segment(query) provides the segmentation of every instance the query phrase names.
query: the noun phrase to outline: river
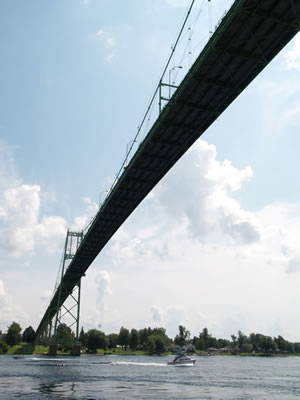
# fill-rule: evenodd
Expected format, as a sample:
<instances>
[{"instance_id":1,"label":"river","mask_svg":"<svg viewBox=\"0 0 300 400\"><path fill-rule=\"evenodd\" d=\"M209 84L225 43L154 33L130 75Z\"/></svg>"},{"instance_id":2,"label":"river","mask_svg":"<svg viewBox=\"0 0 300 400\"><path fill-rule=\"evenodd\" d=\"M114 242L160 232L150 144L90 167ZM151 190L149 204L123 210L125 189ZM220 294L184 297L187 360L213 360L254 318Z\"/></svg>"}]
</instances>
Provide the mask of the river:
<instances>
[{"instance_id":1,"label":"river","mask_svg":"<svg viewBox=\"0 0 300 400\"><path fill-rule=\"evenodd\" d=\"M138 399L161 399L246 400L270 400L291 400L300 398L300 357L256 357L222 356L197 357L196 365L188 367L168 366L167 361L173 358L169 356L163 357L151 356L85 356L79 357L59 356L55 357L28 355L16 360L10 355L0 355L0 400L21 399L35 400L40 399L79 399L83 400Z\"/></svg>"}]
</instances>

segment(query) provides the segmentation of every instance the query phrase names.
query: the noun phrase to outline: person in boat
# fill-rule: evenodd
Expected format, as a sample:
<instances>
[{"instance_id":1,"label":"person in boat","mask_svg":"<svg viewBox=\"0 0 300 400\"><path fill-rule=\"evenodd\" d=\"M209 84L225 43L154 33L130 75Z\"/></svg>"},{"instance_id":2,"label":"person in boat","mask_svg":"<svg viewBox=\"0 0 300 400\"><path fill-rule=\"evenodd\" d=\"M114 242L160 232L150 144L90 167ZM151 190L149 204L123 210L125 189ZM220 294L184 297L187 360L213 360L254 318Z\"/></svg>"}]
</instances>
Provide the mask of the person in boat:
<instances>
[{"instance_id":1,"label":"person in boat","mask_svg":"<svg viewBox=\"0 0 300 400\"><path fill-rule=\"evenodd\" d=\"M184 353L180 353L176 356L175 357L173 361L174 362L175 362L181 358L182 357L186 355Z\"/></svg>"}]
</instances>

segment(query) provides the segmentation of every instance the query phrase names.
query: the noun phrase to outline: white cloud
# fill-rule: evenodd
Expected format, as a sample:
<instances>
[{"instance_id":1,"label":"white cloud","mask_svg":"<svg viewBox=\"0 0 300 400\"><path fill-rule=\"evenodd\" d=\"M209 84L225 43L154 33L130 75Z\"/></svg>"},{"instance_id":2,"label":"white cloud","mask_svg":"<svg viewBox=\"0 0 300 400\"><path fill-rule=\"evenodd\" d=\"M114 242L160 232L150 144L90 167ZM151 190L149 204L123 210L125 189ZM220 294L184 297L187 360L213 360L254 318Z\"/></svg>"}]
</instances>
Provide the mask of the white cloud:
<instances>
[{"instance_id":1,"label":"white cloud","mask_svg":"<svg viewBox=\"0 0 300 400\"><path fill-rule=\"evenodd\" d=\"M2 280L0 280L0 307L1 311L0 316L0 326L3 330L14 321L22 324L22 323L28 319L27 314L17 306L14 303L13 299L7 293L5 289L4 284Z\"/></svg>"},{"instance_id":2,"label":"white cloud","mask_svg":"<svg viewBox=\"0 0 300 400\"><path fill-rule=\"evenodd\" d=\"M117 37L106 31L100 28L96 34L96 37L103 43L106 48L108 52L108 53L105 57L106 62L110 63L114 59L116 55L115 50L117 43Z\"/></svg>"},{"instance_id":3,"label":"white cloud","mask_svg":"<svg viewBox=\"0 0 300 400\"><path fill-rule=\"evenodd\" d=\"M0 188L8 187L10 185L14 182L15 184L18 180L17 177L17 173L15 167L12 148L4 141L0 138Z\"/></svg>"},{"instance_id":4,"label":"white cloud","mask_svg":"<svg viewBox=\"0 0 300 400\"><path fill-rule=\"evenodd\" d=\"M63 218L55 216L43 216L40 222L40 186L24 184L19 182L3 190L0 196L0 248L4 251L16 256L26 253L33 253L37 241L42 242L47 247L47 251L51 252L55 251L66 231L66 222Z\"/></svg>"},{"instance_id":5,"label":"white cloud","mask_svg":"<svg viewBox=\"0 0 300 400\"><path fill-rule=\"evenodd\" d=\"M96 281L97 291L97 300L96 300L98 308L100 311L104 311L105 301L106 297L112 294L111 287L111 282L109 273L106 271L99 271L96 276L95 283Z\"/></svg>"},{"instance_id":6,"label":"white cloud","mask_svg":"<svg viewBox=\"0 0 300 400\"><path fill-rule=\"evenodd\" d=\"M53 292L51 290L47 290L41 295L40 299L45 302L49 302L52 296Z\"/></svg>"},{"instance_id":7,"label":"white cloud","mask_svg":"<svg viewBox=\"0 0 300 400\"><path fill-rule=\"evenodd\" d=\"M164 326L165 322L166 313L165 312L162 308L156 305L152 305L151 307L152 317L152 321L160 326Z\"/></svg>"},{"instance_id":8,"label":"white cloud","mask_svg":"<svg viewBox=\"0 0 300 400\"><path fill-rule=\"evenodd\" d=\"M284 268L287 273L294 273L298 272L299 268L300 255L298 239L300 232L300 204L276 203L267 206L256 214L264 228L261 244L257 249L260 254L269 255L268 259L270 263Z\"/></svg>"},{"instance_id":9,"label":"white cloud","mask_svg":"<svg viewBox=\"0 0 300 400\"><path fill-rule=\"evenodd\" d=\"M287 266L287 272L290 273L295 273L300 271L300 256L296 257L298 258L293 258L288 261Z\"/></svg>"},{"instance_id":10,"label":"white cloud","mask_svg":"<svg viewBox=\"0 0 300 400\"><path fill-rule=\"evenodd\" d=\"M25 254L33 255L37 247L45 249L47 253L61 252L62 244L67 232L67 222L63 217L52 215L41 215L41 199L46 201L50 197L51 201L56 198L47 193L43 196L40 185L25 184L17 175L15 168L11 149L4 142L0 142L0 249L7 255L19 256ZM85 206L85 211L81 216L75 217L70 230L80 231L88 225L98 210L98 206L88 197L82 199Z\"/></svg>"},{"instance_id":11,"label":"white cloud","mask_svg":"<svg viewBox=\"0 0 300 400\"><path fill-rule=\"evenodd\" d=\"M216 147L200 139L185 156L179 166L175 166L167 178L153 193L153 197L171 218L181 222L193 238L206 241L214 236L219 239L221 230L232 242L248 244L260 240L260 228L255 216L241 209L240 205L231 196L231 192L239 190L243 183L252 177L252 171L249 166L241 170L233 167L232 163L226 160L222 162L216 160ZM189 171L188 180L186 174L187 170Z\"/></svg>"},{"instance_id":12,"label":"white cloud","mask_svg":"<svg viewBox=\"0 0 300 400\"><path fill-rule=\"evenodd\" d=\"M115 36L106 31L102 29L99 29L96 34L96 38L97 37L103 41L105 43L106 47L112 47L116 46L117 42L117 40Z\"/></svg>"},{"instance_id":13,"label":"white cloud","mask_svg":"<svg viewBox=\"0 0 300 400\"><path fill-rule=\"evenodd\" d=\"M282 126L285 124L292 124L298 127L299 129L300 123L299 119L300 107L300 102L292 104L290 107L283 111L281 124Z\"/></svg>"},{"instance_id":14,"label":"white cloud","mask_svg":"<svg viewBox=\"0 0 300 400\"><path fill-rule=\"evenodd\" d=\"M116 60L115 59L121 55L128 56L128 43L131 39L131 26L124 24L115 25L115 23L112 27L102 28L100 29L94 34L96 39L100 45L105 60L108 64ZM123 53L126 52L126 54Z\"/></svg>"},{"instance_id":15,"label":"white cloud","mask_svg":"<svg viewBox=\"0 0 300 400\"><path fill-rule=\"evenodd\" d=\"M175 306L170 306L167 311L167 317L166 326L167 332L169 332L173 335L177 334L179 325L187 326L187 322L185 308L183 305L173 305Z\"/></svg>"},{"instance_id":16,"label":"white cloud","mask_svg":"<svg viewBox=\"0 0 300 400\"><path fill-rule=\"evenodd\" d=\"M90 268L84 281L91 280L88 290L82 290L82 298L86 299L87 310L94 311L97 298L100 307L105 308L105 323L114 322L115 326L135 324L162 319L177 331L180 322L193 332L203 328L202 323L223 327L223 321L230 321L228 330L265 328L275 321L280 326L289 326L296 336L300 331L293 315L288 325L288 313L295 313L300 299L297 288L300 283L298 264L299 210L288 203L270 207L251 213L236 200L236 194L253 178L251 167L238 168L230 162L218 159L214 147L200 141L162 181L158 189L143 202L106 247L97 262L109 272L113 284L114 296L103 295L111 285L104 279L100 285L100 296L96 290L94 266ZM19 274L18 268L25 268L35 285L38 276L48 283L58 266L52 257L44 257L46 248L57 239L62 245L68 223L56 212L43 213L44 187L23 182L16 173L10 149L3 146L0 155L0 197L1 277L5 282L9 269ZM284 57L279 57L253 84L245 94L247 101L259 104L253 120L253 140L257 145L256 157L265 148L266 158L275 147L274 137L277 132L285 134L285 143L297 143L288 139L290 128L280 131L282 124L298 124L300 83L297 74L299 67L299 46L296 38L286 59L290 68L294 68L295 73L284 74L280 69ZM108 63L119 58L132 64L134 59L131 55L148 42L147 51L157 51L159 39L169 44L169 36L163 32L135 36L137 46L127 47L136 31L134 24L127 29L116 25L116 20L106 20L96 37L97 28L93 31L92 39ZM226 142L217 135L225 152L235 129L223 123L232 118L237 119L236 105L233 105L213 127L226 130ZM169 0L169 8L166 2L150 2L153 7L179 15L171 6L187 7L191 1ZM199 1L200 6L205 3L200 35L193 37L193 48L205 30L208 34L207 1ZM277 195L266 178L263 194L258 183L257 196L262 203L266 192L275 199ZM24 279L12 279L9 293L23 292ZM71 229L81 230L86 220L86 212L80 212ZM2 256L4 252L21 254L25 256L6 264ZM222 0L212 3L214 25L217 20L215 8L230 3ZM23 201L17 203L17 193L28 205L29 221L24 220ZM265 156L263 167L254 165L255 174L263 174L268 167ZM35 299L32 307L26 307L34 316L38 315ZM179 301L182 305L173 312L168 310ZM38 290L37 300L47 287L47 283ZM280 173L287 166L283 157L280 163ZM150 67L135 69L150 73ZM240 161L244 156L242 152L236 151ZM21 304L21 294L13 297ZM92 328L99 319L91 318ZM290 156L289 152L282 151L282 156ZM33 251L42 257L31 257ZM238 315L245 315L245 320L240 319ZM27 158L21 147L22 157ZM265 144L258 140L266 138ZM14 136L18 142L18 132ZM151 310L153 303L157 308ZM10 196L13 202L6 200ZM189 23L195 19L191 16Z\"/></svg>"},{"instance_id":17,"label":"white cloud","mask_svg":"<svg viewBox=\"0 0 300 400\"><path fill-rule=\"evenodd\" d=\"M74 218L73 223L72 223L70 228L71 230L76 232L80 232L86 228L92 221L98 211L98 205L94 202L88 197L84 197L82 200L84 205L85 205L85 209L84 214L81 215Z\"/></svg>"},{"instance_id":18,"label":"white cloud","mask_svg":"<svg viewBox=\"0 0 300 400\"><path fill-rule=\"evenodd\" d=\"M106 60L107 62L111 62L115 56L114 54L110 54L106 56Z\"/></svg>"},{"instance_id":19,"label":"white cloud","mask_svg":"<svg viewBox=\"0 0 300 400\"><path fill-rule=\"evenodd\" d=\"M63 218L56 216L51 216L47 217L43 217L41 223L37 225L38 234L43 238L50 240L55 236L58 234L61 236L66 232L66 222Z\"/></svg>"},{"instance_id":20,"label":"white cloud","mask_svg":"<svg viewBox=\"0 0 300 400\"><path fill-rule=\"evenodd\" d=\"M186 322L186 318L185 309L183 305L171 305L165 310L161 307L157 305L151 305L151 312L152 316L151 320L153 326L158 327L162 327L166 328L167 334L173 337L178 333L178 329L179 325L185 325L187 321Z\"/></svg>"},{"instance_id":21,"label":"white cloud","mask_svg":"<svg viewBox=\"0 0 300 400\"><path fill-rule=\"evenodd\" d=\"M99 29L96 34L96 36L104 45L107 50L108 54L106 54L105 59L107 63L110 63L114 59L116 54L115 51L117 44L117 36L113 35L107 31L102 29Z\"/></svg>"},{"instance_id":22,"label":"white cloud","mask_svg":"<svg viewBox=\"0 0 300 400\"><path fill-rule=\"evenodd\" d=\"M258 79L257 83L258 87L257 99L261 102L257 111L262 113L263 119L263 128L262 132L266 139L267 140L272 140L271 143L267 143L271 149L276 148L277 143L272 143L274 139L274 135L292 135L293 131L289 128L295 127L298 129L300 124L299 119L300 103L299 99L300 89L300 83L297 74L288 73L284 75L279 75L277 80ZM274 118L275 115L280 115L280 118ZM297 37L297 41L299 41L298 36Z\"/></svg>"},{"instance_id":23,"label":"white cloud","mask_svg":"<svg viewBox=\"0 0 300 400\"><path fill-rule=\"evenodd\" d=\"M5 250L15 255L18 255L25 252L31 252L34 247L34 240L35 228L38 222L38 217L40 205L40 200L39 193L41 188L37 185L32 185L18 184L17 186L6 188L2 194L0 200L0 217L1 221L0 236L0 247Z\"/></svg>"},{"instance_id":24,"label":"white cloud","mask_svg":"<svg viewBox=\"0 0 300 400\"><path fill-rule=\"evenodd\" d=\"M209 332L213 332L215 333L219 331L220 331L221 325L221 324L216 321L212 319L207 315L201 312L197 312L196 315L196 323L198 327L198 332L196 332L195 330L195 334L197 337L199 332L200 333L205 327L208 328ZM235 330L231 331L229 332L235 332L233 331Z\"/></svg>"},{"instance_id":25,"label":"white cloud","mask_svg":"<svg viewBox=\"0 0 300 400\"><path fill-rule=\"evenodd\" d=\"M215 147L200 140L172 170L113 238L107 257L113 261L110 265L116 275L125 268L128 281L134 280L135 285L143 284L143 295L138 291L122 298L122 307L131 309L131 313L139 313L134 304L133 297L146 299L138 307L147 307L147 301L155 292L155 306L151 300L149 320L155 325L161 324L167 328L167 333L173 337L177 332L179 323L186 326L194 336L206 325L215 334L226 337L236 332L236 328L248 333L248 329L268 334L275 334L273 320L281 327L280 332L290 332L287 321L275 316L282 308L276 292L286 293L285 305L291 291L285 291L292 275L298 281L299 256L297 239L300 235L300 204L273 204L255 212L245 211L233 197L234 193L253 177L251 168L236 169L229 161L217 161ZM179 298L183 300L181 306L174 306ZM245 314L247 318L243 320L240 316ZM121 307L114 303L114 309ZM273 300L265 302L266 297Z\"/></svg>"},{"instance_id":26,"label":"white cloud","mask_svg":"<svg viewBox=\"0 0 300 400\"><path fill-rule=\"evenodd\" d=\"M300 71L300 35L298 34L295 39L291 50L285 52L284 55L287 65L288 69L294 69Z\"/></svg>"}]
</instances>

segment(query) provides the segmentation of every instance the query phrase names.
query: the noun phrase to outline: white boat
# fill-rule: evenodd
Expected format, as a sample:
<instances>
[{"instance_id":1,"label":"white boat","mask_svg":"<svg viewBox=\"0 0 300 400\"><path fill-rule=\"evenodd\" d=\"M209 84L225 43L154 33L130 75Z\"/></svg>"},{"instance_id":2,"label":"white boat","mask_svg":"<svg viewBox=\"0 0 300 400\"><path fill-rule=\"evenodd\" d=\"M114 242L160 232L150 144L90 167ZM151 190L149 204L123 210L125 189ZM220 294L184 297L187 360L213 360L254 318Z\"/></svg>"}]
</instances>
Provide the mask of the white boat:
<instances>
[{"instance_id":1,"label":"white boat","mask_svg":"<svg viewBox=\"0 0 300 400\"><path fill-rule=\"evenodd\" d=\"M195 365L196 359L193 358L183 353L179 353L181 354L177 354L173 360L168 362L167 364L170 365L186 366L190 366Z\"/></svg>"}]
</instances>

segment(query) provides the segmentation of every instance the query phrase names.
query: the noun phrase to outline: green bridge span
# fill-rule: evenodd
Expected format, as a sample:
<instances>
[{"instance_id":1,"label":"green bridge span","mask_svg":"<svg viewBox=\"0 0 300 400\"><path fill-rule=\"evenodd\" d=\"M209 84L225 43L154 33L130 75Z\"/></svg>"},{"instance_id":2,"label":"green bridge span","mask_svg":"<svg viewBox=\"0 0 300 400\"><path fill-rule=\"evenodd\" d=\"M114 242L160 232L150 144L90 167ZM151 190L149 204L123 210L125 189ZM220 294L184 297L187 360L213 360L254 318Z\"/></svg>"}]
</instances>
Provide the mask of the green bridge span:
<instances>
[{"instance_id":1,"label":"green bridge span","mask_svg":"<svg viewBox=\"0 0 300 400\"><path fill-rule=\"evenodd\" d=\"M107 197L82 240L70 264L67 268L37 329L36 336L38 338L55 315L58 309L64 302L102 249L122 224L163 177L190 147L255 78L298 32L300 27L300 0L236 0L183 80L170 100L161 113Z\"/></svg>"}]
</instances>

